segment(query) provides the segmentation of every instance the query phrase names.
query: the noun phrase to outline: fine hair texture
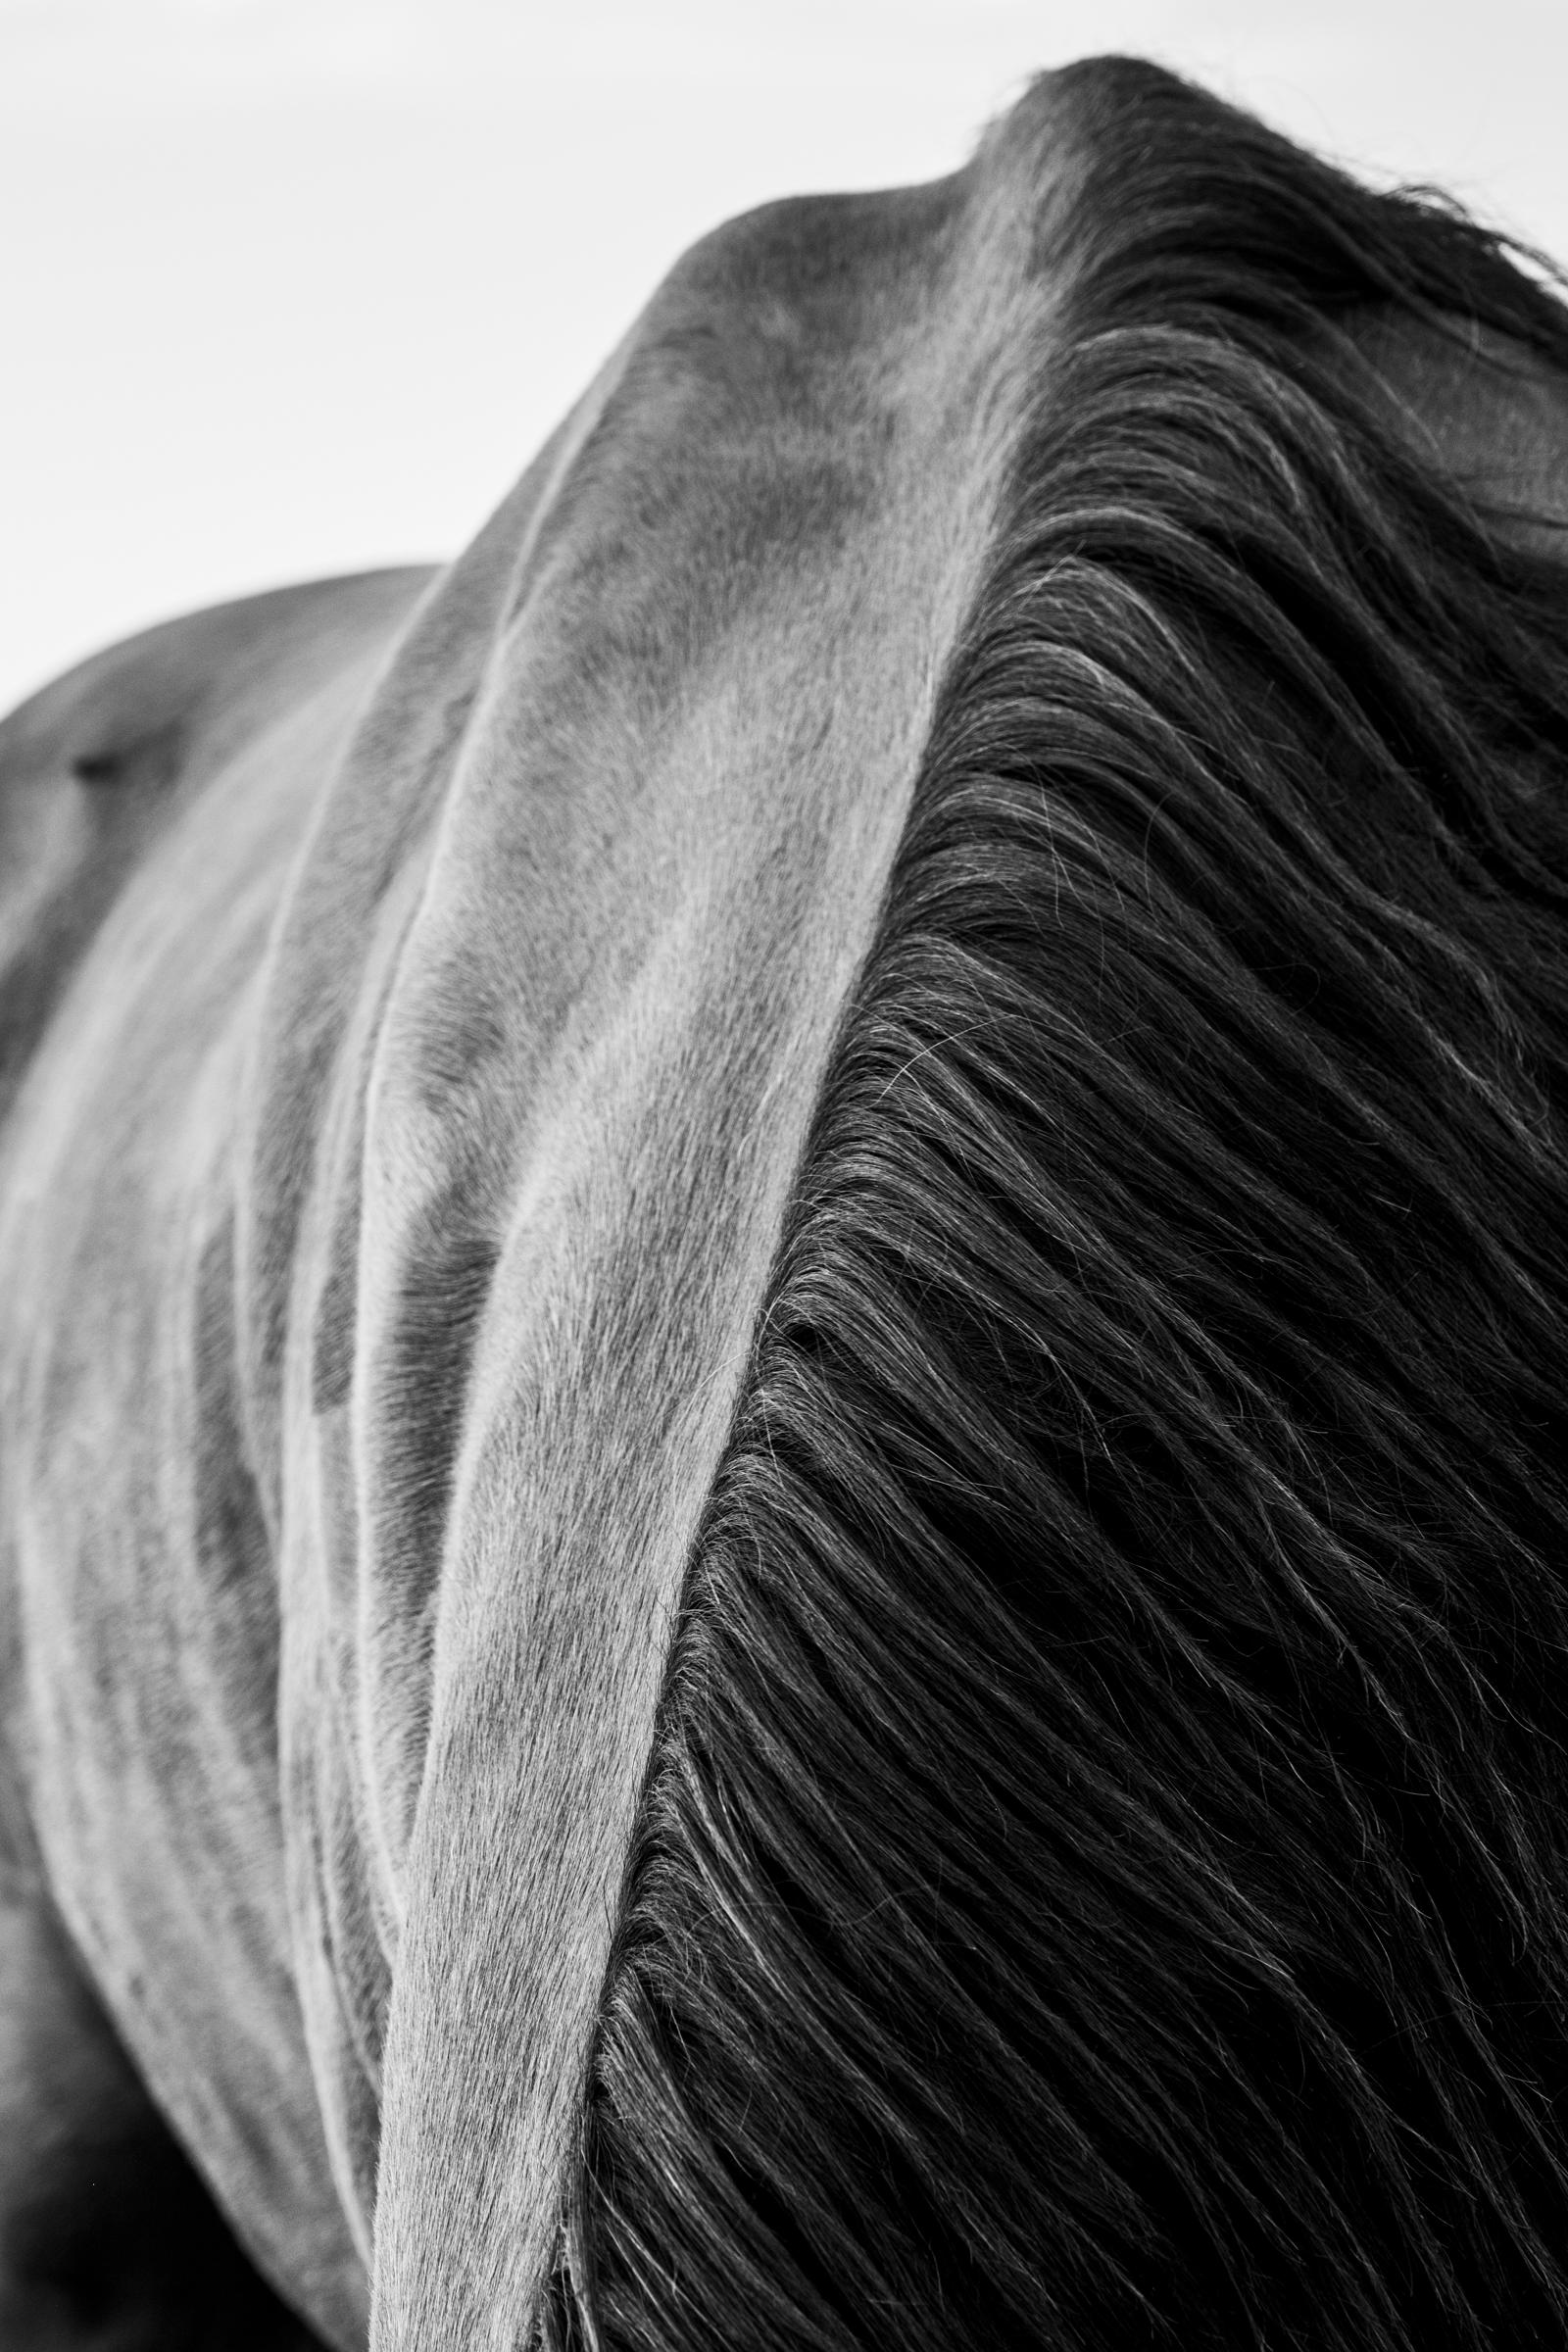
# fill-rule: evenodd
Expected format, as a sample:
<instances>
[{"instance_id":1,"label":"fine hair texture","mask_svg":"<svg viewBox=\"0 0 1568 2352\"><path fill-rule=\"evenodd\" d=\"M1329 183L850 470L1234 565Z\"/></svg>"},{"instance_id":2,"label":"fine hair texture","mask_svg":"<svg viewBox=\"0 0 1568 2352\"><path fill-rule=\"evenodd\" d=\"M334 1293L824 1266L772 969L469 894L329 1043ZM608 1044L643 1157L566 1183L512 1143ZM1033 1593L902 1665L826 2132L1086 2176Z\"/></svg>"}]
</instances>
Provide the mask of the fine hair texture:
<instances>
[{"instance_id":1,"label":"fine hair texture","mask_svg":"<svg viewBox=\"0 0 1568 2352\"><path fill-rule=\"evenodd\" d=\"M540 2340L554 2352L1202 2347L1385 2352L1562 2342L1568 2334L1568 727L1566 580L1412 452L1358 363L1348 325L1370 305L1499 329L1547 366L1568 362L1568 313L1489 235L1438 202L1375 195L1153 68L1105 60L1058 78L1083 171L1061 242L1066 300L980 594L947 674L876 940L834 1051L727 1450L693 1553L610 1967Z\"/></svg>"}]
</instances>

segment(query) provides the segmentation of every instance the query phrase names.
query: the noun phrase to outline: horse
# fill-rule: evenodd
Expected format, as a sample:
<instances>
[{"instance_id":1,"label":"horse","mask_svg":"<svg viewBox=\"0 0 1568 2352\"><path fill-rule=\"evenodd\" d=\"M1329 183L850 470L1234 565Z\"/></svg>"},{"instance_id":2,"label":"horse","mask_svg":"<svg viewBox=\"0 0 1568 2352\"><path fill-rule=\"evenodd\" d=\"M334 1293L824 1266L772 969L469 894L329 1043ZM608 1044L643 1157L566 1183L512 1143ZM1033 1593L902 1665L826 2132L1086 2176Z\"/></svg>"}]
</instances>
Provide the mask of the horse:
<instances>
[{"instance_id":1,"label":"horse","mask_svg":"<svg viewBox=\"0 0 1568 2352\"><path fill-rule=\"evenodd\" d=\"M167 624L94 659L20 708L0 731L0 2334L8 2347L729 2352L1298 2345L1329 2352L1561 2343L1568 2328L1568 316L1550 267L1430 193L1378 193L1162 69L1103 58L1040 76L945 180L763 207L689 251L472 545L450 566L315 582Z\"/></svg>"}]
</instances>

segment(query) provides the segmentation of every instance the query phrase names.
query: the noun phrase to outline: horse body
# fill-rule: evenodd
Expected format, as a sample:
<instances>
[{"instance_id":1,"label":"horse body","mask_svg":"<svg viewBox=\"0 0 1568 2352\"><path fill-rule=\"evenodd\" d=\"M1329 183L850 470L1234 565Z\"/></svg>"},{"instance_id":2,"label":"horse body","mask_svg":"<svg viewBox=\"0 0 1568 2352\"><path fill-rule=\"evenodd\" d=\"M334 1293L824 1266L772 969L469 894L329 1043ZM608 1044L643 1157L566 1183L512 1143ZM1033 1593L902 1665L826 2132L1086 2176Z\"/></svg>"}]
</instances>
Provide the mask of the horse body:
<instances>
[{"instance_id":1,"label":"horse body","mask_svg":"<svg viewBox=\"0 0 1568 2352\"><path fill-rule=\"evenodd\" d=\"M547 2273L687 1559L726 1443L825 1067L877 923L943 676L976 595L1069 278L1057 234L1081 167L1084 109L1048 78L993 132L967 170L929 188L768 208L694 249L476 543L449 570L329 585L162 631L25 707L3 739L10 1102L0 1172L0 1373L12 1948L55 1906L127 2053L262 2269L342 2352L520 2342ZM1475 406L1401 331L1379 361L1395 401L1457 473ZM1470 438L1472 488L1542 516L1557 499L1556 441L1542 424Z\"/></svg>"},{"instance_id":2,"label":"horse body","mask_svg":"<svg viewBox=\"0 0 1568 2352\"><path fill-rule=\"evenodd\" d=\"M54 1896L137 2065L263 2263L335 2342L362 2340L379 2153L384 2341L506 2341L541 2266L690 1529L710 1481L824 1053L874 914L946 652L968 596L1050 285L1033 270L1037 122L1021 122L985 168L930 190L772 208L698 247L476 545L426 595L387 662L384 623L322 683L274 685L264 727L215 760L123 880L11 1118L5 1234L8 1560L26 1646L17 1700L31 1809ZM67 697L49 748L61 765L154 731ZM430 2134L465 2149L431 2210ZM514 2079L493 2082L499 1992Z\"/></svg>"},{"instance_id":3,"label":"horse body","mask_svg":"<svg viewBox=\"0 0 1568 2352\"><path fill-rule=\"evenodd\" d=\"M305 828L372 672L423 577L396 576L256 602L157 633L17 713L8 815L29 786L101 832L16 937L9 1004L23 1008L63 990L86 903L115 908L84 960L110 959L107 995L88 983L62 1015L88 1087L75 1101L62 1062L41 1056L9 1128L13 1261L8 1488L42 1504L45 1523L8 1542L7 1729L29 1797L14 1836L12 1935L28 1936L39 1884L47 1882L139 2068L240 2215L261 2217L263 2251L336 2330L354 2327L365 2284L344 2236L305 2062L285 1906L276 1727L277 1593L239 1420L234 1299L235 1111L244 1090L246 1020L268 933ZM14 2116L10 2145L27 2160L14 2196L35 2189L32 2115ZM70 2110L49 2075L22 2102ZM34 870L62 828L54 814L34 832ZM67 1343L45 1360L24 1338L29 1325ZM96 1184L71 1180L112 1136ZM128 1478L111 1482L89 1460L116 1451ZM287 2261L266 2217L287 2216ZM170 922L171 886L192 926Z\"/></svg>"}]
</instances>

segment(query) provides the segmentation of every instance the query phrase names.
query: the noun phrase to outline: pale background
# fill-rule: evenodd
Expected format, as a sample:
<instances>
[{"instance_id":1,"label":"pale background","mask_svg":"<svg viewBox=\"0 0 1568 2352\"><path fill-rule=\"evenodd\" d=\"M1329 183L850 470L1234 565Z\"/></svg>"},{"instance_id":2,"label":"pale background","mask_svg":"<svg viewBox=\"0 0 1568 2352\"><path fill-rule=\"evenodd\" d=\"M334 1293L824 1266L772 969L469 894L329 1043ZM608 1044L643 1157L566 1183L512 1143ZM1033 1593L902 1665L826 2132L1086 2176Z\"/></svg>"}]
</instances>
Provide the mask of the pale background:
<instances>
[{"instance_id":1,"label":"pale background","mask_svg":"<svg viewBox=\"0 0 1568 2352\"><path fill-rule=\"evenodd\" d=\"M1498 222L1568 259L1568 0L0 0L0 707L98 644L175 611L292 578L456 551L478 526L682 247L722 218L776 195L906 181L952 170L1031 70L1109 48L1144 53L1188 72L1378 180L1436 179Z\"/></svg>"}]
</instances>

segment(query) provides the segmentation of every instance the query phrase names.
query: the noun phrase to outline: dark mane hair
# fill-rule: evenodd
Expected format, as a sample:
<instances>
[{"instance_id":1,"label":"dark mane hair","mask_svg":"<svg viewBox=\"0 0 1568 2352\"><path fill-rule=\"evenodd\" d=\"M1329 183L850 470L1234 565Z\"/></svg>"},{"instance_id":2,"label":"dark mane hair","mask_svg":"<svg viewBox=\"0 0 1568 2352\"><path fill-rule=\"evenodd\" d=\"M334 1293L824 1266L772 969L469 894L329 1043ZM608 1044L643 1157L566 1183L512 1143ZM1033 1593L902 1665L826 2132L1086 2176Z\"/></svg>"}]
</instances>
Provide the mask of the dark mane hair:
<instances>
[{"instance_id":1,"label":"dark mane hair","mask_svg":"<svg viewBox=\"0 0 1568 2352\"><path fill-rule=\"evenodd\" d=\"M1568 362L1568 316L1493 236L1437 203L1376 195L1155 69L1104 60L1057 78L1084 173L1061 248L1067 302L982 592L947 675L880 929L826 1077L727 1453L695 1546L610 1967L541 2341L607 2352L1298 2346L1358 2352L1563 2342L1568 2330L1568 574L1508 538L1398 435L1348 332L1366 305L1488 325L1552 366Z\"/></svg>"}]
</instances>

